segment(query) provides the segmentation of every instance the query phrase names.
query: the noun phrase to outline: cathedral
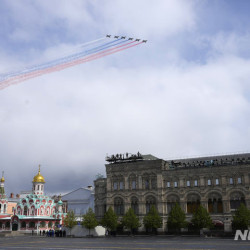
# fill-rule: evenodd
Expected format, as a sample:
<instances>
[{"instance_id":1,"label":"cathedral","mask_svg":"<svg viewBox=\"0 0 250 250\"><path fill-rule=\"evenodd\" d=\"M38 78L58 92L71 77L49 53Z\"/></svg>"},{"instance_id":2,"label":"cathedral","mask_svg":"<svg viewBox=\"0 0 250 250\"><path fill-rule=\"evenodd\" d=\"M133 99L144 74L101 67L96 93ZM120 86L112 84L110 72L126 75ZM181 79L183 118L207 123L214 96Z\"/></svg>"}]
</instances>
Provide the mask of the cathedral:
<instances>
[{"instance_id":1,"label":"cathedral","mask_svg":"<svg viewBox=\"0 0 250 250\"><path fill-rule=\"evenodd\" d=\"M39 171L34 177L32 183L32 193L26 195L26 197L22 197L17 201L16 206L12 206L12 209L8 209L9 203L5 193L4 186L5 180L3 175L1 179L0 190L0 231L20 231L25 233L36 232L43 230L53 229L57 226L62 225L64 217L67 215L63 212L62 207L63 203L60 196L57 204L51 197L44 195L45 180L40 171L40 165L39 167Z\"/></svg>"}]
</instances>

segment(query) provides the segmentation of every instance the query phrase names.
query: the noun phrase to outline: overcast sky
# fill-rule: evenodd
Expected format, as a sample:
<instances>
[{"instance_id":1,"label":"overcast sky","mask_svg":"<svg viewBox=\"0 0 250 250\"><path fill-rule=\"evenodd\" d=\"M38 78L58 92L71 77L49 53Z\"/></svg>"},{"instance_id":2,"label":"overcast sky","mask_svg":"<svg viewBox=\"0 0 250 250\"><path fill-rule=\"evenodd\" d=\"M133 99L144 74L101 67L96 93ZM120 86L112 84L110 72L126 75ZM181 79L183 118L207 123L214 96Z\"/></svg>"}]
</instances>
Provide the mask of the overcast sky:
<instances>
[{"instance_id":1,"label":"overcast sky","mask_svg":"<svg viewBox=\"0 0 250 250\"><path fill-rule=\"evenodd\" d=\"M100 38L108 34L128 36L145 39L149 39L147 43L107 57L26 81L0 91L0 170L5 172L5 186L8 194L31 189L31 182L38 169L39 163L46 182L46 193L62 193L92 184L97 173L105 174L105 154L135 153L150 154L163 159L243 152L249 152L250 126L250 0L200 0L114 0L57 0L0 0L0 74L59 57L66 51L80 44Z\"/></svg>"}]
</instances>

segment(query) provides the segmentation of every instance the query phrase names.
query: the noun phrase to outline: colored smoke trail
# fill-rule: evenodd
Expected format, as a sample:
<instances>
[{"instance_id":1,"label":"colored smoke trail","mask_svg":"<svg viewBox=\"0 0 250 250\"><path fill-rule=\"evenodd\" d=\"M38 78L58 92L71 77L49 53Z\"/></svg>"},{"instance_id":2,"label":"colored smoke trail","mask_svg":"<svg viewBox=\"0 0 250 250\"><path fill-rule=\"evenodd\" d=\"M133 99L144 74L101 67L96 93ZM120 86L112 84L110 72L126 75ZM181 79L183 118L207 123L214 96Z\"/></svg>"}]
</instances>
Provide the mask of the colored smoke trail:
<instances>
[{"instance_id":1,"label":"colored smoke trail","mask_svg":"<svg viewBox=\"0 0 250 250\"><path fill-rule=\"evenodd\" d=\"M97 46L89 50L82 51L79 53L74 54L67 57L59 58L58 60L54 60L53 63L49 62L38 66L34 69L32 68L26 72L21 71L4 80L0 81L0 90L12 85L46 74L58 71L77 65L84 63L104 57L136 46L142 44L142 42L135 42L137 41L128 42L128 40L118 41L122 39L116 39L116 40L106 43ZM102 38L98 40L103 40ZM90 44L94 42L89 42Z\"/></svg>"}]
</instances>

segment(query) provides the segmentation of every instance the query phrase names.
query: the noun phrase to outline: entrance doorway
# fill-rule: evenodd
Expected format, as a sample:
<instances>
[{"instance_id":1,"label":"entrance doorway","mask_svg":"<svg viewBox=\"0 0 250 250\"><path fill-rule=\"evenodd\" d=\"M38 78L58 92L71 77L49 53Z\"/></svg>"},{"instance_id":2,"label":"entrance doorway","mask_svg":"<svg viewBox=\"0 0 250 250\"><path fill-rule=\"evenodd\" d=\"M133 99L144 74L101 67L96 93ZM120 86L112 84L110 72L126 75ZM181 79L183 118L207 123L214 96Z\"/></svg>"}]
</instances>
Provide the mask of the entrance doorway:
<instances>
[{"instance_id":1,"label":"entrance doorway","mask_svg":"<svg viewBox=\"0 0 250 250\"><path fill-rule=\"evenodd\" d=\"M18 224L17 223L13 223L12 226L12 231L17 231L18 229Z\"/></svg>"}]
</instances>

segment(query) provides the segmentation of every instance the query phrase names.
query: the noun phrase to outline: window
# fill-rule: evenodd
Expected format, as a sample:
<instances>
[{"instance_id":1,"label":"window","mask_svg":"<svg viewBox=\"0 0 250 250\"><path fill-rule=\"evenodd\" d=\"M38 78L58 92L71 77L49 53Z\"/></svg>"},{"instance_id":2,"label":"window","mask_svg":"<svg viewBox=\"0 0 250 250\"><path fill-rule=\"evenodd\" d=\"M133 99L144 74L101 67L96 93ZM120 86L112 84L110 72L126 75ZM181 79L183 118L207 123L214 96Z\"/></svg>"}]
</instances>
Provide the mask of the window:
<instances>
[{"instance_id":1,"label":"window","mask_svg":"<svg viewBox=\"0 0 250 250\"><path fill-rule=\"evenodd\" d=\"M187 183L187 187L190 187L190 181L188 179Z\"/></svg>"},{"instance_id":2,"label":"window","mask_svg":"<svg viewBox=\"0 0 250 250\"><path fill-rule=\"evenodd\" d=\"M27 216L28 214L27 210L28 211L27 206L26 205L24 208L24 213L23 214Z\"/></svg>"},{"instance_id":3,"label":"window","mask_svg":"<svg viewBox=\"0 0 250 250\"><path fill-rule=\"evenodd\" d=\"M132 197L131 202L131 207L134 211L134 212L137 216L139 213L138 199L136 197Z\"/></svg>"},{"instance_id":4,"label":"window","mask_svg":"<svg viewBox=\"0 0 250 250\"><path fill-rule=\"evenodd\" d=\"M149 189L149 180L145 180L145 189Z\"/></svg>"},{"instance_id":5,"label":"window","mask_svg":"<svg viewBox=\"0 0 250 250\"><path fill-rule=\"evenodd\" d=\"M211 179L208 179L208 186L211 186Z\"/></svg>"},{"instance_id":6,"label":"window","mask_svg":"<svg viewBox=\"0 0 250 250\"><path fill-rule=\"evenodd\" d=\"M170 186L170 182L167 182L167 187L170 188L171 184Z\"/></svg>"},{"instance_id":7,"label":"window","mask_svg":"<svg viewBox=\"0 0 250 250\"><path fill-rule=\"evenodd\" d=\"M115 198L114 203L114 210L117 215L123 215L124 213L124 204L122 199L120 198Z\"/></svg>"},{"instance_id":8,"label":"window","mask_svg":"<svg viewBox=\"0 0 250 250\"><path fill-rule=\"evenodd\" d=\"M194 180L194 186L196 186L197 188L198 184L198 180Z\"/></svg>"},{"instance_id":9,"label":"window","mask_svg":"<svg viewBox=\"0 0 250 250\"><path fill-rule=\"evenodd\" d=\"M236 192L230 195L230 206L232 210L235 210L239 208L241 203L243 203L245 206L245 198L243 194L238 192Z\"/></svg>"},{"instance_id":10,"label":"window","mask_svg":"<svg viewBox=\"0 0 250 250\"><path fill-rule=\"evenodd\" d=\"M230 178L229 181L230 185L234 184L233 183L233 178Z\"/></svg>"},{"instance_id":11,"label":"window","mask_svg":"<svg viewBox=\"0 0 250 250\"><path fill-rule=\"evenodd\" d=\"M132 182L132 189L136 189L136 181L134 179Z\"/></svg>"},{"instance_id":12,"label":"window","mask_svg":"<svg viewBox=\"0 0 250 250\"><path fill-rule=\"evenodd\" d=\"M146 198L146 212L147 214L150 210L152 206L155 206L156 209L156 199L154 197L150 196Z\"/></svg>"},{"instance_id":13,"label":"window","mask_svg":"<svg viewBox=\"0 0 250 250\"><path fill-rule=\"evenodd\" d=\"M242 184L242 180L241 177L238 177L238 184Z\"/></svg>"},{"instance_id":14,"label":"window","mask_svg":"<svg viewBox=\"0 0 250 250\"><path fill-rule=\"evenodd\" d=\"M117 190L118 189L117 182L114 182L114 190Z\"/></svg>"},{"instance_id":15,"label":"window","mask_svg":"<svg viewBox=\"0 0 250 250\"><path fill-rule=\"evenodd\" d=\"M120 190L123 190L123 182L120 182Z\"/></svg>"},{"instance_id":16,"label":"window","mask_svg":"<svg viewBox=\"0 0 250 250\"><path fill-rule=\"evenodd\" d=\"M176 180L174 183L174 187L178 187L178 182Z\"/></svg>"},{"instance_id":17,"label":"window","mask_svg":"<svg viewBox=\"0 0 250 250\"><path fill-rule=\"evenodd\" d=\"M219 185L219 179L216 179L215 182L216 185Z\"/></svg>"}]
</instances>

